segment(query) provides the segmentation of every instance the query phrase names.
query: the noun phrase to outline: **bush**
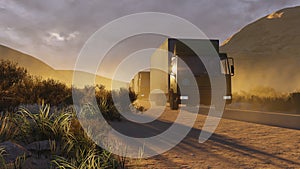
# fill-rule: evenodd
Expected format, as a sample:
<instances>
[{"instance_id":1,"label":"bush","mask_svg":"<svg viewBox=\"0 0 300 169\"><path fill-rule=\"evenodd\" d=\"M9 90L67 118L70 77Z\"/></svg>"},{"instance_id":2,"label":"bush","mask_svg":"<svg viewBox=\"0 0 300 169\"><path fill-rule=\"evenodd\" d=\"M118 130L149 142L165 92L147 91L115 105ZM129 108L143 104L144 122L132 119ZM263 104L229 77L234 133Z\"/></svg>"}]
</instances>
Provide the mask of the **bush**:
<instances>
[{"instance_id":1,"label":"bush","mask_svg":"<svg viewBox=\"0 0 300 169\"><path fill-rule=\"evenodd\" d=\"M1 92L5 92L15 85L22 81L26 76L28 76L26 69L22 68L23 67L18 67L16 63L10 62L11 61L0 60L0 86Z\"/></svg>"},{"instance_id":2,"label":"bush","mask_svg":"<svg viewBox=\"0 0 300 169\"><path fill-rule=\"evenodd\" d=\"M17 106L19 104L19 100L17 98L16 100L16 95L12 90L12 89L25 79L28 75L26 69L18 67L16 63L10 62L11 61L0 60L0 100L0 111L6 110L13 107Z\"/></svg>"},{"instance_id":3,"label":"bush","mask_svg":"<svg viewBox=\"0 0 300 169\"><path fill-rule=\"evenodd\" d=\"M119 112L120 111L130 111L130 104L132 104L137 98L137 96L133 91L122 88L119 90L114 91L110 91L106 90L103 86L98 86L98 89L95 94L97 103L101 112L105 118L111 120L116 119L120 120L121 116Z\"/></svg>"},{"instance_id":4,"label":"bush","mask_svg":"<svg viewBox=\"0 0 300 169\"><path fill-rule=\"evenodd\" d=\"M37 141L49 140L51 151L52 167L56 168L118 168L120 166L111 153L108 152L95 144L79 125L77 120L73 109L67 109L54 113L56 114L50 113L50 106L45 104L40 106L40 113L33 113L24 108L20 108L17 113L11 113L1 116L1 125L6 127L1 127L0 136L2 142L3 139L10 140L23 144L28 144ZM1 161L3 151L0 147L0 159ZM86 123L92 126L94 125L89 122ZM22 124L17 127L16 124ZM0 163L0 167L3 160Z\"/></svg>"},{"instance_id":5,"label":"bush","mask_svg":"<svg viewBox=\"0 0 300 169\"><path fill-rule=\"evenodd\" d=\"M0 104L0 111L5 111L12 110L21 104L33 104L44 100L48 103L54 106L64 105L68 105L72 103L72 94L71 89L64 84L59 82L52 79L43 80L42 78L38 77L30 76L25 68L20 67L15 63L9 61L5 61L1 60L0 63L0 93L1 97Z\"/></svg>"}]
</instances>

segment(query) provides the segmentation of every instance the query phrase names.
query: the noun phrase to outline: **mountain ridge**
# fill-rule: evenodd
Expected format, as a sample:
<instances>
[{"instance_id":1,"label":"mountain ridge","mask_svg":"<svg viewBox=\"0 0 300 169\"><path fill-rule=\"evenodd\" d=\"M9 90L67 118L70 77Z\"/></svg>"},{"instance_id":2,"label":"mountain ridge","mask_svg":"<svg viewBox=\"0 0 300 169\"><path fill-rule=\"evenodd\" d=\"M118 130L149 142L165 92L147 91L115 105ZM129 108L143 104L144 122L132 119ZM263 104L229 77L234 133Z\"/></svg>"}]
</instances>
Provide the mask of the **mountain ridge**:
<instances>
[{"instance_id":1,"label":"mountain ridge","mask_svg":"<svg viewBox=\"0 0 300 169\"><path fill-rule=\"evenodd\" d=\"M297 72L300 72L300 50L299 46L300 42L300 7L293 7L280 10L263 17L251 23L232 36L226 43L220 47L220 51L225 52L236 60L236 75L233 79L233 91L237 92L242 91L248 91L256 87L261 86L271 87L280 92L291 92L300 90L300 78Z\"/></svg>"}]
</instances>

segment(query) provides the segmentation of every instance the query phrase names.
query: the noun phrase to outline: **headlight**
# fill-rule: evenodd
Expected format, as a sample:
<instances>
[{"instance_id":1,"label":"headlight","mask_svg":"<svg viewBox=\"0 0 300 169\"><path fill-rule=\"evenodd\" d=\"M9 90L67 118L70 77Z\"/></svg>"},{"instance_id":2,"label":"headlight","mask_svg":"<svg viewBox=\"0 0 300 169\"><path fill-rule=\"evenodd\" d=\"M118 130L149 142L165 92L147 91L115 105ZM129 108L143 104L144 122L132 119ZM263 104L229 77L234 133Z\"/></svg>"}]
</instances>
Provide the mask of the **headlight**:
<instances>
[{"instance_id":1,"label":"headlight","mask_svg":"<svg viewBox=\"0 0 300 169\"><path fill-rule=\"evenodd\" d=\"M223 99L226 100L231 100L232 98L232 96L223 96Z\"/></svg>"}]
</instances>

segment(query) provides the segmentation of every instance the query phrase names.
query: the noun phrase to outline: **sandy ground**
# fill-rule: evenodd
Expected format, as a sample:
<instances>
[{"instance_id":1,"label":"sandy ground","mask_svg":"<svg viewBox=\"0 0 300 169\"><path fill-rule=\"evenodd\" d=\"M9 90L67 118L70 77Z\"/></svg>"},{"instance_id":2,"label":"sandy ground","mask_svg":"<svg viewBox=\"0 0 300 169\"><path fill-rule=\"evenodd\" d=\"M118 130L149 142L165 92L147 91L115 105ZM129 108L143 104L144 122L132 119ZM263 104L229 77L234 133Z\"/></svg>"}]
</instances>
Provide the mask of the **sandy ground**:
<instances>
[{"instance_id":1,"label":"sandy ground","mask_svg":"<svg viewBox=\"0 0 300 169\"><path fill-rule=\"evenodd\" d=\"M269 126L237 121L234 120L222 119L217 129L214 134L209 140L202 144L198 143L198 138L206 116L202 115L198 115L194 127L182 142L172 149L162 154L150 158L137 160L135 159L129 159L127 165L130 168L213 168L300 168L300 130L296 130ZM174 120L174 111L166 110L160 118L160 121L167 123ZM120 122L128 126L128 122ZM117 124L115 125L118 126L124 127L123 125ZM155 126L159 128L160 124Z\"/></svg>"}]
</instances>

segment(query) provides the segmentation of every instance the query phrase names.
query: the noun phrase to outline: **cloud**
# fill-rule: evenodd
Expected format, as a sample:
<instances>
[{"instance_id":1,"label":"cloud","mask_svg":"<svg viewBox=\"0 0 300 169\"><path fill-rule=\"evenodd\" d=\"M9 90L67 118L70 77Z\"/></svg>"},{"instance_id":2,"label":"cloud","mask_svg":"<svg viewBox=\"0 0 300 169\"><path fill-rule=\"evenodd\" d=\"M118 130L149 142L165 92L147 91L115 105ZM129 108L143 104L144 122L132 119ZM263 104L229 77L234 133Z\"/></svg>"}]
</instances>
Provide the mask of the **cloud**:
<instances>
[{"instance_id":1,"label":"cloud","mask_svg":"<svg viewBox=\"0 0 300 169\"><path fill-rule=\"evenodd\" d=\"M140 12L160 12L169 13L187 19L198 27L211 38L225 40L244 26L253 21L283 8L290 6L300 5L299 0L291 0L287 1L277 0L191 0L184 1L180 0L154 0L150 1L146 0L112 0L108 1L100 0L53 0L49 1L31 0L22 1L14 0L2 0L0 3L0 30L6 29L8 27L15 28L9 32L1 31L0 32L0 43L8 45L17 49L38 57L52 66L62 69L70 69L74 66L76 58L81 48L85 42L94 32L107 23L117 18L130 14Z\"/></svg>"},{"instance_id":2,"label":"cloud","mask_svg":"<svg viewBox=\"0 0 300 169\"><path fill-rule=\"evenodd\" d=\"M65 39L66 38L62 36L58 33L48 33L50 34L49 41L53 40L58 41L64 41Z\"/></svg>"},{"instance_id":3,"label":"cloud","mask_svg":"<svg viewBox=\"0 0 300 169\"><path fill-rule=\"evenodd\" d=\"M59 33L54 32L50 32L47 38L46 39L48 43L55 42L60 42L69 41L75 39L78 34L79 36L79 32L75 31L76 32L73 32L67 35L63 35Z\"/></svg>"},{"instance_id":4,"label":"cloud","mask_svg":"<svg viewBox=\"0 0 300 169\"><path fill-rule=\"evenodd\" d=\"M66 37L66 41L67 39L68 41L76 38L77 36L78 34L79 36L79 32L76 31L71 33Z\"/></svg>"}]
</instances>

